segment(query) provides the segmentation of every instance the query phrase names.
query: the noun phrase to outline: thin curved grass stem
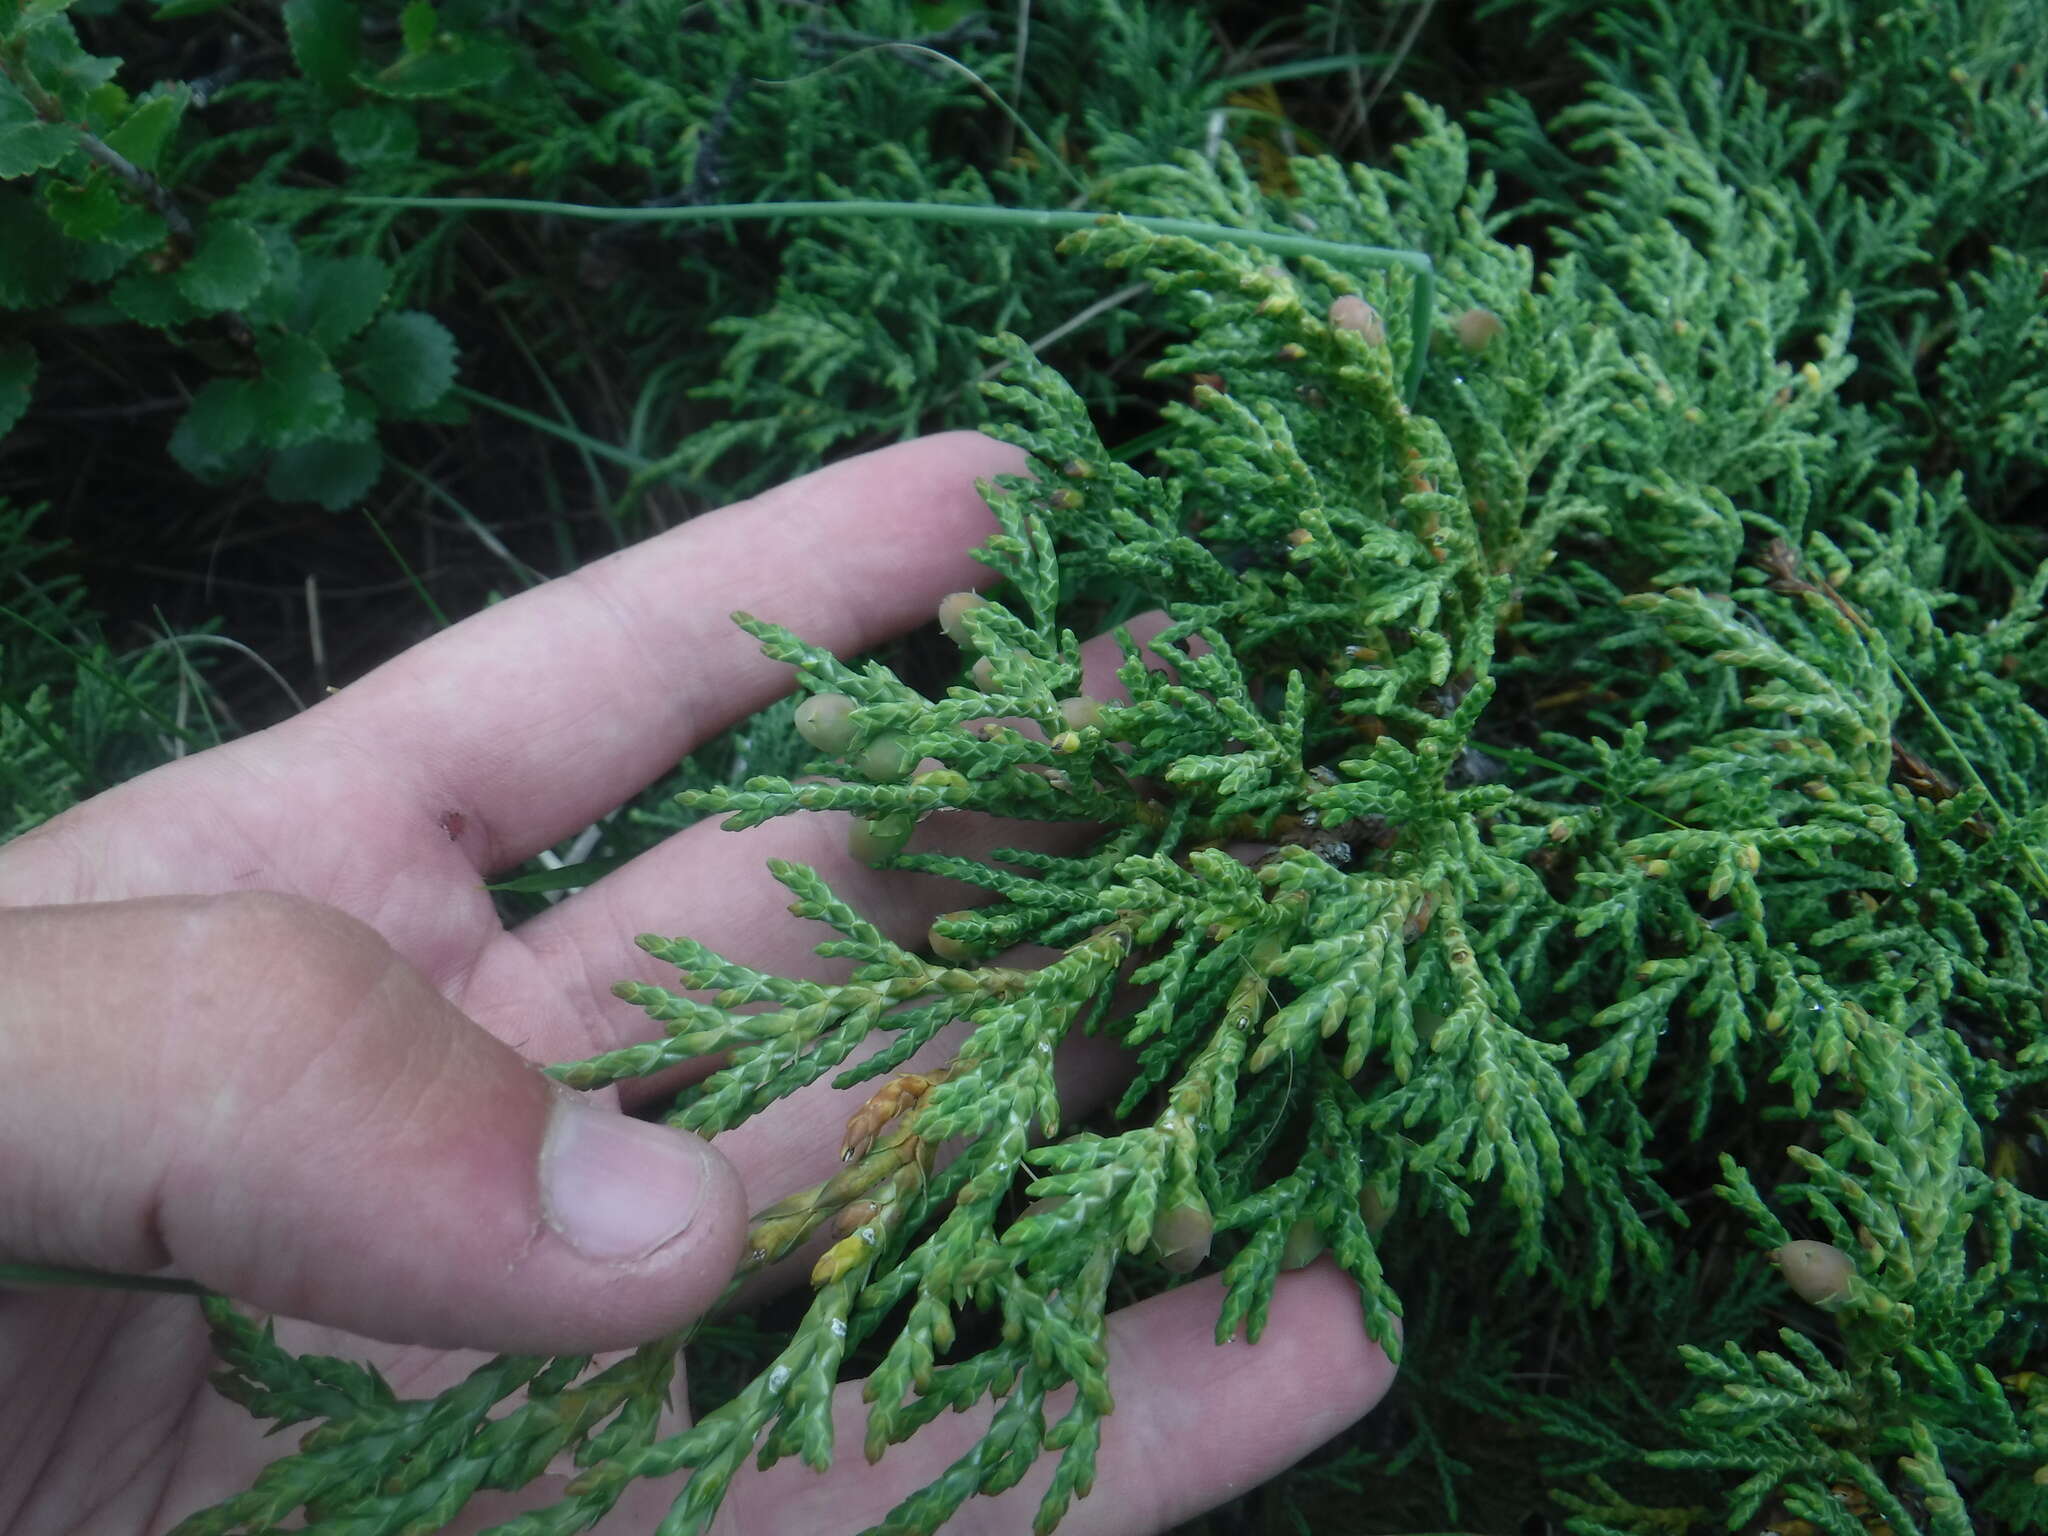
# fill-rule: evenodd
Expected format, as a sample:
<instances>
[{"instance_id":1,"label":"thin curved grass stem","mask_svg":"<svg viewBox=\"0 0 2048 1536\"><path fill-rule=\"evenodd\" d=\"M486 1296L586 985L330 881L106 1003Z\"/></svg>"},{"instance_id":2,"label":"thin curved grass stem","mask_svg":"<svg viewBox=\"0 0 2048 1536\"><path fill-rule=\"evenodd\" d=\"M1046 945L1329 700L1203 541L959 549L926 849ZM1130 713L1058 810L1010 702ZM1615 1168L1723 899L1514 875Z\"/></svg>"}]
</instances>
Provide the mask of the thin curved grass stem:
<instances>
[{"instance_id":1,"label":"thin curved grass stem","mask_svg":"<svg viewBox=\"0 0 2048 1536\"><path fill-rule=\"evenodd\" d=\"M889 218L967 226L976 225L1064 231L1087 229L1112 216L1155 234L1180 236L1201 241L1240 240L1276 255L1312 255L1336 265L1370 269L1404 268L1413 276L1409 356L1403 379L1403 396L1412 402L1424 371L1435 311L1436 281L1432 259L1420 252L1351 244L1312 236L1240 229L1198 220L1066 210L1015 208L998 206L865 200L780 202L621 208L531 199L480 197L399 197L349 196L339 201L356 206L404 207L450 211L523 213L620 223L675 223L735 219L806 218Z\"/></svg>"},{"instance_id":2,"label":"thin curved grass stem","mask_svg":"<svg viewBox=\"0 0 2048 1536\"><path fill-rule=\"evenodd\" d=\"M205 1287L186 1279L138 1274L110 1272L65 1266L7 1263L0 1265L0 1289L23 1288L33 1289L68 1288L112 1289L203 1296L213 1294Z\"/></svg>"}]
</instances>

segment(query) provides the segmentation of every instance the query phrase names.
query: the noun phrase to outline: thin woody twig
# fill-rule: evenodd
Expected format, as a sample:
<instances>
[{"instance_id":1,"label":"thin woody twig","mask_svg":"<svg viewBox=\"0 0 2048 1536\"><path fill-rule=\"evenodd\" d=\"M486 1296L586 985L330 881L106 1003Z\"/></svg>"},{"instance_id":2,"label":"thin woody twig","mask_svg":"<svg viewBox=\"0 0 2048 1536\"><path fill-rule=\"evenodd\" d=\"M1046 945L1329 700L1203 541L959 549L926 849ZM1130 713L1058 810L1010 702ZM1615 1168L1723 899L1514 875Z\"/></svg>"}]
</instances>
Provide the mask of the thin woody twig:
<instances>
[{"instance_id":1,"label":"thin woody twig","mask_svg":"<svg viewBox=\"0 0 2048 1536\"><path fill-rule=\"evenodd\" d=\"M79 146L87 156L125 184L161 216L174 235L188 243L194 238L194 226L160 179L138 167L82 125L69 119L61 103L23 69L19 59L0 51L0 74L17 90L41 120L52 125L68 128L78 136Z\"/></svg>"},{"instance_id":2,"label":"thin woody twig","mask_svg":"<svg viewBox=\"0 0 2048 1536\"><path fill-rule=\"evenodd\" d=\"M174 235L188 242L194 238L194 226L159 179L137 167L86 129L71 124L78 133L81 147L87 155L125 183L148 203L163 219Z\"/></svg>"}]
</instances>

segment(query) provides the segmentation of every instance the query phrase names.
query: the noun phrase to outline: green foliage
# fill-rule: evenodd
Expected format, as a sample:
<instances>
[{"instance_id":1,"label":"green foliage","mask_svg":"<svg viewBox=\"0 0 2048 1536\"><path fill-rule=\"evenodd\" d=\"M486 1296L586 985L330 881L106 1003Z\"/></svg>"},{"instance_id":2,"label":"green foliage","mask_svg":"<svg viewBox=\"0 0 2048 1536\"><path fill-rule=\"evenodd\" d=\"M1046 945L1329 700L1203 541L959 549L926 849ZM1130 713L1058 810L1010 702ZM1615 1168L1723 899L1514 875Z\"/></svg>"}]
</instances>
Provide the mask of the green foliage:
<instances>
[{"instance_id":1,"label":"green foliage","mask_svg":"<svg viewBox=\"0 0 2048 1536\"><path fill-rule=\"evenodd\" d=\"M583 1471L561 1502L503 1530L579 1530L638 1476L694 1471L666 1530L701 1530L746 1457L831 1459L830 1388L862 1358L873 1382L864 1449L878 1455L948 1409L997 1400L989 1436L882 1526L925 1530L1054 1456L1041 1530L1088 1490L1109 1395L1104 1309L1211 1262L1226 1282L1218 1336L1259 1335L1281 1269L1321 1246L1351 1275L1377 1338L1402 1316L1408 1367L1383 1428L1331 1463L1372 1493L1330 1529L1562 1525L1588 1536L1735 1528L1903 1536L2040 1528L2048 1516L2041 1174L2048 961L2048 592L2043 51L2030 5L1488 4L1487 25L1535 47L1529 86L1465 118L1414 102L1407 139L1381 164L1297 156L1210 124L1244 112L1195 9L1121 3L1039 7L1021 66L996 28L899 5L526 7L499 29L481 8L290 3L279 24L293 69L234 87L235 130L179 150L183 87L125 93L56 6L23 11L0 47L0 302L29 317L103 304L179 347L192 398L171 450L195 475L343 505L374 487L392 423L448 414L458 358L436 310L488 271L504 336L582 403L629 377L623 502L672 476L730 491L926 425L982 420L1030 452L1034 475L992 486L991 602L954 616L964 652L844 662L762 616L741 620L806 695L851 701L838 751L806 754L782 705L688 764L654 826L850 810L876 860L971 882L988 898L902 947L798 865L774 869L842 979L787 979L677 935L642 940L680 979L620 988L655 1024L650 1042L554 1069L589 1087L719 1053L727 1063L674 1102L675 1124L717 1134L814 1081L874 1085L837 1177L755 1214L752 1265L830 1233L806 1310L685 1433L658 1432L672 1340L592 1376L583 1361L496 1360L441 1400L406 1402L353 1366L292 1358L228 1306L213 1307L231 1393L265 1419L319 1426L255 1485L186 1529L416 1529L573 1451ZM1060 245L1016 223L819 217L796 227L684 222L705 205L799 200L1102 211ZM912 823L961 810L1102 829L1080 853L894 853ZM1121 1103L1077 1123L1052 1086L1050 1054L1079 1030L1122 1041L1135 1066ZM601 227L462 204L435 212L333 195L490 196L677 212L677 220ZM1844 1295L1815 1306L1766 1260L1792 1240L1827 1242L1854 1270ZM51 363L40 324L0 342L0 426L29 411ZM50 714L4 720L46 800L70 793ZM1116 629L1123 698L1080 702L1079 636ZM571 316L583 287L608 295L602 353L586 353ZM1366 247L1422 253L1439 292L1419 309L1418 268L1344 258ZM969 1034L939 1071L902 1070L953 1019ZM1424 7L1418 78L1459 81ZM1329 5L1301 24L1362 37L1360 19ZM1339 298L1371 304L1377 329L1334 321Z\"/></svg>"},{"instance_id":2,"label":"green foliage","mask_svg":"<svg viewBox=\"0 0 2048 1536\"><path fill-rule=\"evenodd\" d=\"M35 536L36 511L22 512L0 499L0 842L6 841L87 797L189 745L204 745L202 733L187 728L177 695L192 684L196 675L164 645L121 656L102 639L77 580L53 570L62 548Z\"/></svg>"},{"instance_id":3,"label":"green foliage","mask_svg":"<svg viewBox=\"0 0 2048 1536\"><path fill-rule=\"evenodd\" d=\"M270 19L279 63L219 87L166 80L131 94L61 5L26 7L0 29L0 305L40 325L89 321L103 371L149 377L161 348L122 327L139 325L172 350L191 404L168 445L179 466L210 485L239 485L258 475L269 498L347 508L373 491L408 422L458 421L455 339L433 309L492 286L485 352L560 354L565 384L598 365L647 379L632 412L634 438L656 445L654 482L685 476L731 491L815 465L831 449L979 419L975 340L994 328L1097 327L1114 347L1140 317L1119 304L1076 318L1099 294L1026 234L850 224L819 240L799 231L765 264L746 235L611 230L567 249L532 232L446 222L425 235L341 198L473 190L649 206L848 197L1040 206L1113 197L1115 177L1159 146L1200 138L1215 41L1198 15L1080 6L1039 19L1030 73L1015 74L992 27L972 16L925 33L918 6L875 0L810 12L775 3L725 4L714 19L675 4L518 7L515 26L476 0L397 5L295 0ZM38 356L13 342L0 367L0 428L18 413ZM605 293L604 357L588 355L576 306ZM171 3L162 25L187 28L216 7ZM1101 136L1090 170L1068 138ZM1105 27L1121 43L1100 70Z\"/></svg>"},{"instance_id":4,"label":"green foliage","mask_svg":"<svg viewBox=\"0 0 2048 1536\"><path fill-rule=\"evenodd\" d=\"M0 191L0 215L9 235L0 253L0 304L25 312L77 306L154 330L210 368L169 440L172 457L195 477L218 484L264 470L271 496L339 509L357 503L383 468L378 423L421 416L446 401L454 379L454 342L440 322L423 313L384 308L391 284L389 267L372 255L304 256L283 223L237 216L235 199L214 202L200 220L185 210L177 190L179 130L194 103L188 87L167 85L134 97L111 80L117 62L86 52L63 5L16 8L0 26L0 177L19 184ZM321 3L287 6L286 19L300 63L326 87L350 83L336 72L359 24L353 4ZM0 381L0 429L20 417L37 367L31 343L15 342Z\"/></svg>"}]
</instances>

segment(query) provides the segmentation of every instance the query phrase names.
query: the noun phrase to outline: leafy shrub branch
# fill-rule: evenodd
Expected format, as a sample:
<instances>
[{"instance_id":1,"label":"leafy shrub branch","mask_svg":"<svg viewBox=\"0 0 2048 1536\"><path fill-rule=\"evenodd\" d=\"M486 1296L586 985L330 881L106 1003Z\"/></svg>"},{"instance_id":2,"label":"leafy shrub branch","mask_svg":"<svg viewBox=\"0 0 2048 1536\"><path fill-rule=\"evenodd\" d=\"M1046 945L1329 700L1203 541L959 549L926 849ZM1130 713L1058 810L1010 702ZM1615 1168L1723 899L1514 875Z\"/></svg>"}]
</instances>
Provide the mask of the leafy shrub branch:
<instances>
[{"instance_id":1,"label":"leafy shrub branch","mask_svg":"<svg viewBox=\"0 0 2048 1536\"><path fill-rule=\"evenodd\" d=\"M678 978L619 990L653 1022L648 1042L552 1069L585 1088L722 1055L669 1109L675 1125L715 1135L819 1080L863 1091L836 1176L754 1214L750 1265L823 1241L803 1315L681 1434L659 1428L678 1338L616 1363L497 1359L440 1399L407 1402L363 1367L292 1356L226 1301L209 1301L232 1394L262 1418L314 1426L251 1487L182 1528L420 1530L570 1454L581 1470L560 1501L500 1528L524 1536L584 1529L638 1477L691 1473L663 1531L703 1530L745 1459L838 1457L828 1405L842 1374L871 1372L862 1452L879 1457L946 1411L992 1401L988 1433L878 1528L922 1532L1052 1457L1041 1531L1087 1494L1115 1387L1102 1342L1109 1308L1210 1265L1226 1286L1217 1336L1259 1335L1279 1274L1328 1252L1357 1285L1364 1324L1409 1360L1387 1427L1336 1452L1337 1477L1374 1478L1386 1529L1558 1519L1581 1536L1757 1529L1789 1536L1957 1536L2048 1521L2043 983L2048 974L2048 549L2039 530L2047 372L2044 56L2029 8L1539 3L1481 8L1555 65L1547 104L1506 92L1463 120L1419 101L1385 165L1203 139L1200 88L1150 92L1069 163L1059 127L1016 95L1023 150L976 168L881 149L793 172L729 53L682 105L659 67L712 45L624 6L573 27L540 18L502 46L463 8L409 8L382 31L329 4L285 8L306 126L264 129L281 168L319 139L357 172L340 195L267 171L265 217L189 201L53 7L23 11L8 74L50 94L0 97L0 149L44 179L0 204L7 303L33 314L73 293L169 295L159 328L221 364L192 400L220 474L447 408L448 380L396 404L374 387L384 346L444 355L405 298L467 232L611 220L583 249L631 270L711 224L736 241L802 211L774 297L723 317L698 401L729 411L628 466L688 480L755 454L733 484L949 414L976 374L957 315L984 315L997 375L972 403L1033 467L990 487L989 590L945 606L946 677L830 654L763 613L738 620L789 671L798 702L752 726L764 750L697 762L666 821L849 812L862 859L969 882L986 898L900 945L802 866L774 867L839 980L791 979L678 935L642 939ZM980 94L951 69L880 91L914 18L861 7L834 43L765 6L749 39L830 138L841 107L810 96L800 41L875 124ZM1027 340L1026 274L1128 343L1127 291L1161 333L1126 371L1064 368ZM1099 828L1080 852L907 853L915 825L965 811ZM1062 1042L1093 1032L1126 1046L1134 1072L1120 1103L1083 1118L1061 1103L1049 1065ZM1162 78L1205 57L1179 19L1125 0L1089 14ZM509 126L479 172L435 161L419 126L470 115ZM187 208L189 249L152 198L84 146L88 132ZM1119 695L1083 690L1080 637L1116 636ZM63 285L29 290L19 254L65 241ZM654 350L677 312L650 297L621 326ZM1033 79L1050 82L1082 48L1057 16Z\"/></svg>"}]
</instances>

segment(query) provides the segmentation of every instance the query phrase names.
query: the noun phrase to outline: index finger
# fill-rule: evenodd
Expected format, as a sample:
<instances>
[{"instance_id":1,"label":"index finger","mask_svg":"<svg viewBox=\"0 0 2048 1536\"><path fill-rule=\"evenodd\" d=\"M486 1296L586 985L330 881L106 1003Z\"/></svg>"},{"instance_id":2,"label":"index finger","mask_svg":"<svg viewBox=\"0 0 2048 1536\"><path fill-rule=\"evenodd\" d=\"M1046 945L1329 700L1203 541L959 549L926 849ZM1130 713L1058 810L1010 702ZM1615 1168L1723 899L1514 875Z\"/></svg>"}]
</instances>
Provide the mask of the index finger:
<instances>
[{"instance_id":1,"label":"index finger","mask_svg":"<svg viewBox=\"0 0 2048 1536\"><path fill-rule=\"evenodd\" d=\"M974 433L956 432L896 445L827 467L744 503L713 512L476 615L399 656L334 697L260 738L264 752L330 752L338 737L396 814L434 818L461 812L465 847L482 870L514 864L586 826L665 772L702 740L786 692L789 674L730 621L733 610L753 611L840 653L862 650L930 619L941 596L988 576L969 553L994 527L975 480L1023 467L1020 452Z\"/></svg>"},{"instance_id":2,"label":"index finger","mask_svg":"<svg viewBox=\"0 0 2048 1536\"><path fill-rule=\"evenodd\" d=\"M1058 1528L1062 1536L1126 1536L1166 1530L1281 1472L1369 1411L1389 1389L1396 1370L1384 1351L1364 1334L1356 1286L1326 1258L1278 1279L1265 1332L1257 1345L1237 1335L1221 1346L1213 1342L1223 1284L1215 1276L1135 1304L1108 1317L1109 1381L1118 1406L1102 1423L1095 1492L1074 1504ZM764 1472L744 1462L714 1531L853 1531L881 1521L898 1500L959 1464L988 1429L995 1406L988 1398L934 1421L869 1465L858 1455L868 1414L859 1384L846 1384L835 1392L834 1416L840 1448L830 1469L821 1475L791 1456ZM994 1497L972 1497L944 1527L959 1536L1001 1536L1029 1530L1059 1457L1042 1455L1020 1484ZM1071 1388L1057 1394L1049 1419L1071 1401Z\"/></svg>"}]
</instances>

